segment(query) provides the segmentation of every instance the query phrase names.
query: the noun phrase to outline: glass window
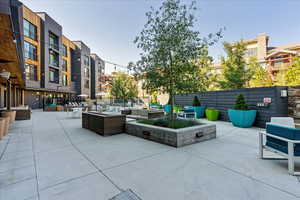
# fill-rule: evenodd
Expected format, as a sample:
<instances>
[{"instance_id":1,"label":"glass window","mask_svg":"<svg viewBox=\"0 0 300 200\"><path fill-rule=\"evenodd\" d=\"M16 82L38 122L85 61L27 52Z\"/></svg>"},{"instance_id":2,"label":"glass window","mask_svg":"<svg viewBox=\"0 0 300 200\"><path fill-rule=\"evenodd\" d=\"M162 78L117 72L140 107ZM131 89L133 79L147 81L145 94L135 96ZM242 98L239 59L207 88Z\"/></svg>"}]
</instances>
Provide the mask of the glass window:
<instances>
[{"instance_id":1,"label":"glass window","mask_svg":"<svg viewBox=\"0 0 300 200\"><path fill-rule=\"evenodd\" d=\"M90 77L89 68L88 67L84 67L84 76L88 78Z\"/></svg>"},{"instance_id":2,"label":"glass window","mask_svg":"<svg viewBox=\"0 0 300 200\"><path fill-rule=\"evenodd\" d=\"M50 32L49 33L49 44L50 48L54 49L59 50L59 41L58 36L57 36L54 34Z\"/></svg>"},{"instance_id":3,"label":"glass window","mask_svg":"<svg viewBox=\"0 0 300 200\"><path fill-rule=\"evenodd\" d=\"M25 19L23 20L24 36L25 36L33 40L37 40L37 30L36 26L31 23Z\"/></svg>"},{"instance_id":4,"label":"glass window","mask_svg":"<svg viewBox=\"0 0 300 200\"><path fill-rule=\"evenodd\" d=\"M59 67L59 57L58 53L55 52L51 50L49 50L49 64L53 66Z\"/></svg>"},{"instance_id":5,"label":"glass window","mask_svg":"<svg viewBox=\"0 0 300 200\"><path fill-rule=\"evenodd\" d=\"M30 60L35 60L36 62L37 58L37 47L26 41L24 41L24 54L25 58L32 59Z\"/></svg>"},{"instance_id":6,"label":"glass window","mask_svg":"<svg viewBox=\"0 0 300 200\"><path fill-rule=\"evenodd\" d=\"M84 86L85 88L89 88L89 79L86 79L84 82Z\"/></svg>"},{"instance_id":7,"label":"glass window","mask_svg":"<svg viewBox=\"0 0 300 200\"><path fill-rule=\"evenodd\" d=\"M66 57L67 57L67 48L64 44L62 50L62 55Z\"/></svg>"},{"instance_id":8,"label":"glass window","mask_svg":"<svg viewBox=\"0 0 300 200\"><path fill-rule=\"evenodd\" d=\"M66 72L67 70L67 61L64 59L62 59L62 70Z\"/></svg>"},{"instance_id":9,"label":"glass window","mask_svg":"<svg viewBox=\"0 0 300 200\"><path fill-rule=\"evenodd\" d=\"M56 83L58 84L59 82L59 71L57 69L49 68L49 82Z\"/></svg>"},{"instance_id":10,"label":"glass window","mask_svg":"<svg viewBox=\"0 0 300 200\"><path fill-rule=\"evenodd\" d=\"M68 79L66 74L63 74L62 77L62 85L64 86L68 86Z\"/></svg>"},{"instance_id":11,"label":"glass window","mask_svg":"<svg viewBox=\"0 0 300 200\"><path fill-rule=\"evenodd\" d=\"M246 50L245 55L247 57L256 57L257 55L257 48L250 48Z\"/></svg>"},{"instance_id":12,"label":"glass window","mask_svg":"<svg viewBox=\"0 0 300 200\"><path fill-rule=\"evenodd\" d=\"M31 64L25 63L25 67L26 79L27 80L37 81L37 68L36 66Z\"/></svg>"},{"instance_id":13,"label":"glass window","mask_svg":"<svg viewBox=\"0 0 300 200\"><path fill-rule=\"evenodd\" d=\"M84 59L84 64L88 66L89 66L89 56L86 56L85 54Z\"/></svg>"}]
</instances>

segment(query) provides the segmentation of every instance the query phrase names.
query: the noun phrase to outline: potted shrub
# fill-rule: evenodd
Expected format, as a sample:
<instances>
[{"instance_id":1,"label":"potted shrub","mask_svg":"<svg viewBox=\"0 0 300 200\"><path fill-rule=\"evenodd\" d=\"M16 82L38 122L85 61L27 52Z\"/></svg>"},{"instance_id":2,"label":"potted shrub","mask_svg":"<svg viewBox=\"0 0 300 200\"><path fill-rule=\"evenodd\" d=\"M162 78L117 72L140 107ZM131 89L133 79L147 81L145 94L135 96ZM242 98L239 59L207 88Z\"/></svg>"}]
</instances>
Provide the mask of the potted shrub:
<instances>
[{"instance_id":1,"label":"potted shrub","mask_svg":"<svg viewBox=\"0 0 300 200\"><path fill-rule=\"evenodd\" d=\"M204 115L205 107L203 106L201 106L201 102L199 100L197 96L195 96L193 101L193 105L194 111L196 114L196 118L200 118L204 117Z\"/></svg>"},{"instance_id":2,"label":"potted shrub","mask_svg":"<svg viewBox=\"0 0 300 200\"><path fill-rule=\"evenodd\" d=\"M207 108L205 111L206 116L207 120L211 121L215 121L218 120L219 115L219 111L217 109L211 108Z\"/></svg>"},{"instance_id":3,"label":"potted shrub","mask_svg":"<svg viewBox=\"0 0 300 200\"><path fill-rule=\"evenodd\" d=\"M248 105L246 104L245 99L243 94L241 94L237 97L234 109L232 109L228 110L228 114L229 118L233 125L239 127L244 128L251 127L253 124L255 120L257 111L255 110L250 110L248 109Z\"/></svg>"}]
</instances>

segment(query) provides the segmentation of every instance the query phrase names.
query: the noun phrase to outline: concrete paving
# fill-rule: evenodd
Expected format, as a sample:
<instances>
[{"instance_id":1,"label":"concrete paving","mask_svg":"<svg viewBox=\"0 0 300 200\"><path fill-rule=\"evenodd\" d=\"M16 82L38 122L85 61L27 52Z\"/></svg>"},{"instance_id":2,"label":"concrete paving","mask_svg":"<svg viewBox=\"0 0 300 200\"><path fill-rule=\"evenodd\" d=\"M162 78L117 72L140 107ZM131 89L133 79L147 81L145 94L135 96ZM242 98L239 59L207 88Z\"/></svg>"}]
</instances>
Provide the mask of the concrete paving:
<instances>
[{"instance_id":1,"label":"concrete paving","mask_svg":"<svg viewBox=\"0 0 300 200\"><path fill-rule=\"evenodd\" d=\"M11 128L8 136L0 142L0 200L108 200L129 189L143 200L241 200L287 200L300 199L300 182L296 177L288 175L287 166L287 161L262 160L258 159L258 128L244 129L237 128L226 122L215 122L217 126L217 139L188 146L178 149L124 134L107 137L102 137L90 131L81 128L81 119L72 119L65 113L39 112L35 111L32 116L32 120L15 122ZM297 163L296 167L300 167L300 163Z\"/></svg>"}]
</instances>

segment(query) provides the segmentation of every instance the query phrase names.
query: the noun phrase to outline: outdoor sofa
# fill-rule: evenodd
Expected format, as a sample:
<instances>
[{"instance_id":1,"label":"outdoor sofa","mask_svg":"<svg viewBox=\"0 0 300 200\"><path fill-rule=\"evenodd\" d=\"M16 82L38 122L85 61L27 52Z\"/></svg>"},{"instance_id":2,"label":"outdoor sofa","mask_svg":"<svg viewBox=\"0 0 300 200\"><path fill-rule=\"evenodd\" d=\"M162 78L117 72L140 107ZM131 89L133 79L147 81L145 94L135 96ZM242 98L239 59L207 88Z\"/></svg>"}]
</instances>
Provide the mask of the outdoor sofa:
<instances>
[{"instance_id":1,"label":"outdoor sofa","mask_svg":"<svg viewBox=\"0 0 300 200\"><path fill-rule=\"evenodd\" d=\"M300 172L295 172L295 160L300 160L300 129L295 128L295 125L292 118L273 118L273 123L271 118L271 123L267 123L266 127L266 131L261 131L259 136L260 158L263 159L283 159L281 158L265 158L263 154L263 149L269 150L276 153L280 155L284 158L288 160L288 168L289 174L294 175L300 175ZM266 136L266 144L263 143L264 135Z\"/></svg>"}]
</instances>

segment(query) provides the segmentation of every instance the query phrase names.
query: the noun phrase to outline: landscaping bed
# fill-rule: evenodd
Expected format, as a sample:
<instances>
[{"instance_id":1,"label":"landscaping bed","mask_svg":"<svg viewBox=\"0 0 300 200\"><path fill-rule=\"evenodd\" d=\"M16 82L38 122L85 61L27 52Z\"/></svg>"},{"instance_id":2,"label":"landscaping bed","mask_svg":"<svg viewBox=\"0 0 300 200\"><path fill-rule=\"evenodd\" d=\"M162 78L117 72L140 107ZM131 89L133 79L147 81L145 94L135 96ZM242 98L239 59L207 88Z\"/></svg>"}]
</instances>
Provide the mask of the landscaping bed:
<instances>
[{"instance_id":1,"label":"landscaping bed","mask_svg":"<svg viewBox=\"0 0 300 200\"><path fill-rule=\"evenodd\" d=\"M171 122L166 122L162 120L143 120L127 122L126 125L126 132L127 134L139 137L171 146L176 147L180 147L200 142L216 138L216 124L206 124L198 123L195 121L182 120L178 120Z\"/></svg>"}]
</instances>

